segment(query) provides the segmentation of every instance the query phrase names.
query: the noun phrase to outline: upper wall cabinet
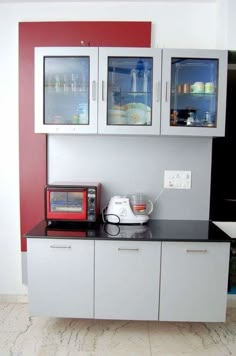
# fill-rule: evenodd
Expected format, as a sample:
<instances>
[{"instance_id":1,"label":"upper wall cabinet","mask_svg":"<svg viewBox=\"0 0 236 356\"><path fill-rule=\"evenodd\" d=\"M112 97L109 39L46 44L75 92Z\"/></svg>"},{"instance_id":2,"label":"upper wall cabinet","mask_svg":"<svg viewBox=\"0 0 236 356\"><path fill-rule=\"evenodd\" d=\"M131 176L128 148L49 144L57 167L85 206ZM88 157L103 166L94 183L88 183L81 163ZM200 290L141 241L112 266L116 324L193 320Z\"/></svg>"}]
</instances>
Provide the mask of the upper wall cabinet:
<instances>
[{"instance_id":1,"label":"upper wall cabinet","mask_svg":"<svg viewBox=\"0 0 236 356\"><path fill-rule=\"evenodd\" d=\"M98 48L82 47L41 47L35 49L35 133L81 133L88 133L93 134L97 133L97 90L98 68Z\"/></svg>"},{"instance_id":2,"label":"upper wall cabinet","mask_svg":"<svg viewBox=\"0 0 236 356\"><path fill-rule=\"evenodd\" d=\"M162 108L161 131L161 135L220 136L224 136L225 128L226 80L227 82L227 51L213 50L196 50L164 49L163 54L162 100Z\"/></svg>"},{"instance_id":3,"label":"upper wall cabinet","mask_svg":"<svg viewBox=\"0 0 236 356\"><path fill-rule=\"evenodd\" d=\"M59 133L98 134L145 135L224 136L227 68L227 51L166 49L105 47L101 48L85 47L43 47L35 49L35 133Z\"/></svg>"},{"instance_id":4,"label":"upper wall cabinet","mask_svg":"<svg viewBox=\"0 0 236 356\"><path fill-rule=\"evenodd\" d=\"M98 132L105 134L129 134L156 135L160 134L160 107L161 85L161 50L155 49L133 48L101 48L99 51L99 109Z\"/></svg>"}]
</instances>

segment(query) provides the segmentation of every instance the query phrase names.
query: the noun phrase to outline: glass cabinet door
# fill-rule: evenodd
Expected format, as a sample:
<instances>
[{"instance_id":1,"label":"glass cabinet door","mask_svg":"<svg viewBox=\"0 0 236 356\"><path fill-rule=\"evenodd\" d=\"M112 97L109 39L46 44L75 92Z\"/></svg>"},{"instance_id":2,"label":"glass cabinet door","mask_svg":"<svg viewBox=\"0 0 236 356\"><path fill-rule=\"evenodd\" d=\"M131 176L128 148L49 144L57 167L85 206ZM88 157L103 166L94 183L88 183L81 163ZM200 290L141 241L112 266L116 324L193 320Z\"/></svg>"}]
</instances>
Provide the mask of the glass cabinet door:
<instances>
[{"instance_id":1,"label":"glass cabinet door","mask_svg":"<svg viewBox=\"0 0 236 356\"><path fill-rule=\"evenodd\" d=\"M164 50L163 61L163 93L162 98L163 104L162 129L162 133L172 134L189 135L217 136L224 135L225 111L226 79L226 62L227 58L226 51L182 50Z\"/></svg>"},{"instance_id":2,"label":"glass cabinet door","mask_svg":"<svg viewBox=\"0 0 236 356\"><path fill-rule=\"evenodd\" d=\"M159 50L136 48L103 48L99 50L99 71L101 90L101 94L99 102L99 127L98 132L102 133L119 134L151 134L155 135L159 134L160 118L161 62L161 58Z\"/></svg>"},{"instance_id":3,"label":"glass cabinet door","mask_svg":"<svg viewBox=\"0 0 236 356\"><path fill-rule=\"evenodd\" d=\"M97 87L97 63L98 49L90 48L35 48L35 55L35 126L36 132L57 133L97 133L97 99L96 95Z\"/></svg>"}]
</instances>

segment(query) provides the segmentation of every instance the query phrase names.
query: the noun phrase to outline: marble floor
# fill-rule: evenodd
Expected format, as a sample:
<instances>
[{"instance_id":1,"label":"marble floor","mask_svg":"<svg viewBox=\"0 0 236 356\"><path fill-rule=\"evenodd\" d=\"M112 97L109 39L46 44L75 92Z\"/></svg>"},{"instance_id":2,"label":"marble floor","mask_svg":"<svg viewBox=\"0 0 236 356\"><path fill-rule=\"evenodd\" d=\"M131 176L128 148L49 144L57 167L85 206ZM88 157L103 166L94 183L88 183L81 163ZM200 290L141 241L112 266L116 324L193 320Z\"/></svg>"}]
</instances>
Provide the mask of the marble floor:
<instances>
[{"instance_id":1,"label":"marble floor","mask_svg":"<svg viewBox=\"0 0 236 356\"><path fill-rule=\"evenodd\" d=\"M0 356L78 356L91 356L95 355L102 356L143 356L200 355L218 356L231 355L236 355L236 300L227 307L227 323L184 323L124 321L90 320L29 317L27 303L14 303L0 302Z\"/></svg>"}]
</instances>

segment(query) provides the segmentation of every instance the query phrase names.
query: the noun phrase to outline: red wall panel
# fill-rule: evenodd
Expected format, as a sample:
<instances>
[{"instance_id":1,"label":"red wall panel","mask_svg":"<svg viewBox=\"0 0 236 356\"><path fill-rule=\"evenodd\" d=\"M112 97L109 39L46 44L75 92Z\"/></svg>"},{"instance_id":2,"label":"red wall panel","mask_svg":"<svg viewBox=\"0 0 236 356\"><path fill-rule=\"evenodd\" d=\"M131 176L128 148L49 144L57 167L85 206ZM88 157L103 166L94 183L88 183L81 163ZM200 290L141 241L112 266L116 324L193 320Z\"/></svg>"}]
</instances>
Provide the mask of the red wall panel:
<instances>
[{"instance_id":1,"label":"red wall panel","mask_svg":"<svg viewBox=\"0 0 236 356\"><path fill-rule=\"evenodd\" d=\"M23 238L24 233L44 218L44 187L47 181L47 142L46 135L34 134L34 47L47 46L81 46L83 41L84 46L137 47L150 47L151 41L151 22L25 22L19 24L19 130L20 178L20 208L21 230L21 250L26 252L26 239Z\"/></svg>"}]
</instances>

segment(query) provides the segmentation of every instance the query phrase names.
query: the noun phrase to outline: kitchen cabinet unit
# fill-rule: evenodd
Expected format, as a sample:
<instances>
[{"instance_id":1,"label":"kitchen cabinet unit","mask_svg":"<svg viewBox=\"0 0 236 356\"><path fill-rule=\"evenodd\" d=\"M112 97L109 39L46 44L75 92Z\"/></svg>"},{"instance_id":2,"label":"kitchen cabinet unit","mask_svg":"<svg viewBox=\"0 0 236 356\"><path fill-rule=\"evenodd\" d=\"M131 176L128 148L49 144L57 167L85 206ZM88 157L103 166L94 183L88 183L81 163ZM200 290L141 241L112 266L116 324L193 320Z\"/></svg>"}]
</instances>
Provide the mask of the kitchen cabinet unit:
<instances>
[{"instance_id":1,"label":"kitchen cabinet unit","mask_svg":"<svg viewBox=\"0 0 236 356\"><path fill-rule=\"evenodd\" d=\"M201 321L214 322L225 321L226 313L227 292L229 257L229 243L185 242L162 242L162 257L160 299L160 306L159 321Z\"/></svg>"},{"instance_id":2,"label":"kitchen cabinet unit","mask_svg":"<svg viewBox=\"0 0 236 356\"><path fill-rule=\"evenodd\" d=\"M54 317L64 317L93 318L94 254L94 241L89 241L50 239L29 239L27 245L28 249L27 258L28 268L29 300L30 315L44 315Z\"/></svg>"},{"instance_id":3,"label":"kitchen cabinet unit","mask_svg":"<svg viewBox=\"0 0 236 356\"><path fill-rule=\"evenodd\" d=\"M120 226L108 224L84 225L68 225L63 224L48 226L46 221L42 221L27 233L28 251L28 283L30 315L43 315L58 317L93 318L98 319L139 320L184 321L219 322L225 321L229 262L230 238L212 222L204 221L150 220L146 226L145 231L137 233L137 226L126 225Z\"/></svg>"},{"instance_id":4,"label":"kitchen cabinet unit","mask_svg":"<svg viewBox=\"0 0 236 356\"><path fill-rule=\"evenodd\" d=\"M89 134L93 134L97 133L97 105L98 55L98 49L90 47L39 47L35 49L35 133L61 133L65 134L70 133Z\"/></svg>"},{"instance_id":5,"label":"kitchen cabinet unit","mask_svg":"<svg viewBox=\"0 0 236 356\"><path fill-rule=\"evenodd\" d=\"M159 292L160 256L161 242L117 241L95 241L95 318L102 319L141 320L158 320Z\"/></svg>"},{"instance_id":6,"label":"kitchen cabinet unit","mask_svg":"<svg viewBox=\"0 0 236 356\"><path fill-rule=\"evenodd\" d=\"M220 136L224 136L225 126L226 80L227 74L227 51L213 50L133 48L105 47L100 48L92 47L37 47L35 51L35 133L58 133L142 135Z\"/></svg>"},{"instance_id":7,"label":"kitchen cabinet unit","mask_svg":"<svg viewBox=\"0 0 236 356\"><path fill-rule=\"evenodd\" d=\"M113 134L158 135L160 132L160 107L161 85L161 49L131 48L101 48L99 51L99 83L100 87L98 132L102 134Z\"/></svg>"},{"instance_id":8,"label":"kitchen cabinet unit","mask_svg":"<svg viewBox=\"0 0 236 356\"><path fill-rule=\"evenodd\" d=\"M163 49L162 96L161 135L206 136L224 136L225 130L226 81L227 79L227 51L218 50L168 49Z\"/></svg>"}]
</instances>

